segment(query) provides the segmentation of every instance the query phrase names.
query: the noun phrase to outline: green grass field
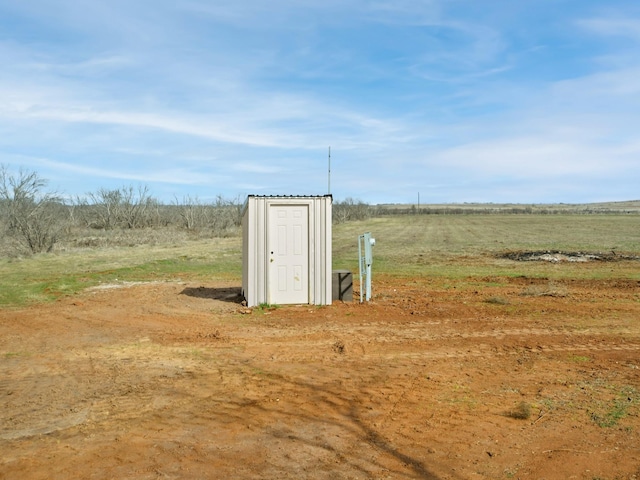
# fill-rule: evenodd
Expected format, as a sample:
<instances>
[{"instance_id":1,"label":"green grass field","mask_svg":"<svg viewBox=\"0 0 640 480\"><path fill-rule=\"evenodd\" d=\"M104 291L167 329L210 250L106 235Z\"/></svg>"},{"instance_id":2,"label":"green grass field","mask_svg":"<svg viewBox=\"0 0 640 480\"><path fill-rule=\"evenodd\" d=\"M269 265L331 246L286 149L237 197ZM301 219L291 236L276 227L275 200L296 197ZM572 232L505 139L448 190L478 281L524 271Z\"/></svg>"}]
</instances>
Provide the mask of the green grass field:
<instances>
[{"instance_id":1,"label":"green grass field","mask_svg":"<svg viewBox=\"0 0 640 480\"><path fill-rule=\"evenodd\" d=\"M499 258L500 254L508 251L551 250L626 253L640 256L640 215L543 215L475 214L471 215L442 215L390 216L336 225L333 231L333 267L351 269L357 276L358 262L357 236L369 230L375 238L373 275L474 277L527 275L553 278L623 278L640 279L640 262L591 262L587 264L550 264L546 262L516 262ZM11 307L51 300L95 285L124 281L185 280L211 281L216 280L241 281L242 246L240 236L221 239L197 240L174 244L111 248L88 248L16 259L0 259L0 306Z\"/></svg>"},{"instance_id":2,"label":"green grass field","mask_svg":"<svg viewBox=\"0 0 640 480\"><path fill-rule=\"evenodd\" d=\"M87 288L103 284L134 281L189 280L239 280L241 276L241 238L229 238L192 241L181 244L109 248L90 248L52 254L42 254L20 259L0 259L0 306L18 306L34 302L50 301L62 295L71 294Z\"/></svg>"},{"instance_id":3,"label":"green grass field","mask_svg":"<svg viewBox=\"0 0 640 480\"><path fill-rule=\"evenodd\" d=\"M374 271L397 275L445 275L449 276L498 275L585 276L595 278L611 275L611 265L603 262L591 262L586 269L584 264L563 265L561 269L545 262L511 262L498 258L500 254L510 251L534 251L551 250L593 252L616 252L637 255L640 251L640 217L633 215L438 215L392 216L339 225L334 228L334 265L339 268L357 269L357 235L369 230L376 239L374 250ZM355 248L356 259L350 259ZM635 273L633 269L623 275Z\"/></svg>"}]
</instances>

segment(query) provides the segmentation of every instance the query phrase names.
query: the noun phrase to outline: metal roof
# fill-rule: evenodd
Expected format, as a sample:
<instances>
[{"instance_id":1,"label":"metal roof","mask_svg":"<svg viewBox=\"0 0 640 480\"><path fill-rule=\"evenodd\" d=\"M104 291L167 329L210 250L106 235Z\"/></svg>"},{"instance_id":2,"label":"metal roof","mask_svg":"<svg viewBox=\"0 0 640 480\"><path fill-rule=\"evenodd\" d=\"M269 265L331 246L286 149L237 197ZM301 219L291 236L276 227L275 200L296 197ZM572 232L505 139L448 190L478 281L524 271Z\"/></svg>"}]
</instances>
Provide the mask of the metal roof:
<instances>
[{"instance_id":1,"label":"metal roof","mask_svg":"<svg viewBox=\"0 0 640 480\"><path fill-rule=\"evenodd\" d=\"M332 194L312 195L265 195L249 194L248 197L265 198L317 198L332 197Z\"/></svg>"}]
</instances>

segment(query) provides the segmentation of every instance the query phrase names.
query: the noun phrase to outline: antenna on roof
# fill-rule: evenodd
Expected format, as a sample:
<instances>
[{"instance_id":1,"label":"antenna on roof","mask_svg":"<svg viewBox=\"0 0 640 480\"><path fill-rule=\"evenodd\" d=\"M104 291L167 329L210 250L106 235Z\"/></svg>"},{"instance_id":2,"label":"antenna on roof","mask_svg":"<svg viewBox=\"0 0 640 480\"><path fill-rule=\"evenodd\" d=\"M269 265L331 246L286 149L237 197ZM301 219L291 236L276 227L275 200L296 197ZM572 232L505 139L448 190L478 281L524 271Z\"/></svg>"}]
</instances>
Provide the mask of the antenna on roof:
<instances>
[{"instance_id":1,"label":"antenna on roof","mask_svg":"<svg viewBox=\"0 0 640 480\"><path fill-rule=\"evenodd\" d=\"M328 154L328 194L331 194L331 148L329 145Z\"/></svg>"}]
</instances>

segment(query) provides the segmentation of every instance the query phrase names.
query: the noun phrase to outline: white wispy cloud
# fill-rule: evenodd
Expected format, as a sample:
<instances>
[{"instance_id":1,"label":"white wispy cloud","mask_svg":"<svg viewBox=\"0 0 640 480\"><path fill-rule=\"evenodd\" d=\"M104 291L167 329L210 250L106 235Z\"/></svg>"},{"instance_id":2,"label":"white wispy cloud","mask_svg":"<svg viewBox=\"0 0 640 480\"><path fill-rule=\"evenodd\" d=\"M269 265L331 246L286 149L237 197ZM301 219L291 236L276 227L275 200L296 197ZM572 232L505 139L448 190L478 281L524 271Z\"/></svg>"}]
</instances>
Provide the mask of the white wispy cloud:
<instances>
[{"instance_id":1,"label":"white wispy cloud","mask_svg":"<svg viewBox=\"0 0 640 480\"><path fill-rule=\"evenodd\" d=\"M3 157L38 171L43 169L47 171L57 172L55 181L59 181L67 175L80 175L103 179L110 179L125 183L132 182L143 183L161 183L185 185L205 185L222 180L231 181L232 177L228 175L222 177L218 174L201 172L191 169L172 167L165 167L153 169L149 169L144 166L130 165L108 168L104 166L90 166L44 158L13 155L4 153ZM91 193L90 188L82 193Z\"/></svg>"},{"instance_id":2,"label":"white wispy cloud","mask_svg":"<svg viewBox=\"0 0 640 480\"><path fill-rule=\"evenodd\" d=\"M623 37L640 41L640 18L618 17L613 16L601 18L591 18L576 20L578 25L596 34L614 37Z\"/></svg>"}]
</instances>

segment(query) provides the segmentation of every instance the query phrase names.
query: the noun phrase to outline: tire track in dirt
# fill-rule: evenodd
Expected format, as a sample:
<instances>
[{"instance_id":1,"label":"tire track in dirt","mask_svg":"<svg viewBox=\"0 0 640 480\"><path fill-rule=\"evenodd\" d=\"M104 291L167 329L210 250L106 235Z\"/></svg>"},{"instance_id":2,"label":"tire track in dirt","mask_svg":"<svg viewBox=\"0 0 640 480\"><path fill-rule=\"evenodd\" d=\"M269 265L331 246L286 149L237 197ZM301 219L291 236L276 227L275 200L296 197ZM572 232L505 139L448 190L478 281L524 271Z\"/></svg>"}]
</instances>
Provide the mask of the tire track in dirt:
<instances>
[{"instance_id":1,"label":"tire track in dirt","mask_svg":"<svg viewBox=\"0 0 640 480\"><path fill-rule=\"evenodd\" d=\"M610 345L594 344L575 344L573 345L561 344L539 345L535 347L513 347L508 351L496 351L489 349L463 349L439 351L409 352L402 352L375 354L367 354L362 358L367 359L383 358L388 359L398 358L421 359L466 358L469 357L480 358L501 357L513 355L518 355L525 351L532 353L544 353L584 351L595 352L627 351L636 351L640 350L640 344L614 344Z\"/></svg>"},{"instance_id":2,"label":"tire track in dirt","mask_svg":"<svg viewBox=\"0 0 640 480\"><path fill-rule=\"evenodd\" d=\"M533 337L540 336L577 336L581 337L592 336L635 336L640 337L640 333L636 330L625 328L615 330L602 328L574 329L561 328L557 329L531 328L519 328L515 329L497 329L478 331L469 331L465 332L455 331L440 333L423 333L422 329L409 330L405 329L400 333L384 330L385 336L377 336L376 341L389 341L394 342L399 340L406 341L424 340L431 341L454 339L497 338L501 338L521 336Z\"/></svg>"},{"instance_id":3,"label":"tire track in dirt","mask_svg":"<svg viewBox=\"0 0 640 480\"><path fill-rule=\"evenodd\" d=\"M606 329L602 328L519 328L470 331L461 331L450 329L436 333L417 328L393 330L391 325L387 328L376 328L369 331L354 331L353 327L344 327L340 325L324 326L320 328L306 328L297 335L287 335L286 340L289 351L288 360L294 360L303 357L317 359L326 356L320 352L335 351L333 347L337 339L341 339L341 353L349 357L372 358L406 356L443 358L450 357L490 357L498 355L518 354L523 350L540 353L578 351L636 351L640 349L640 333L637 329L627 328ZM259 331L264 346L270 345L275 348L283 342L282 332L266 328ZM470 347L461 344L475 341L488 340ZM377 352L381 348L394 348L394 353ZM416 346L421 344L425 346L422 352L415 352ZM499 349L512 349L508 353ZM414 352L403 353L407 349Z\"/></svg>"},{"instance_id":4,"label":"tire track in dirt","mask_svg":"<svg viewBox=\"0 0 640 480\"><path fill-rule=\"evenodd\" d=\"M513 336L542 336L547 335L556 336L560 335L581 336L597 336L601 335L632 336L640 337L640 330L628 328L579 328L573 329L565 327L557 328L520 328L506 329L502 328L486 330L463 331L459 328L451 329L442 333L435 333L428 331L422 326L417 327L411 326L397 330L397 326L391 324L387 325L378 325L374 328L369 327L355 328L350 325L346 327L339 325L325 325L321 327L288 331L274 327L260 329L260 335L263 340L271 339L289 343L295 337L313 339L321 339L329 335L338 335L343 330L353 337L365 336L370 337L375 337L377 341L390 340L388 341L407 340L445 340L453 338L497 338ZM256 335L254 330L251 335Z\"/></svg>"},{"instance_id":5,"label":"tire track in dirt","mask_svg":"<svg viewBox=\"0 0 640 480\"><path fill-rule=\"evenodd\" d=\"M381 359L406 358L424 359L461 358L487 358L517 355L527 352L538 354L551 354L561 352L637 352L640 348L640 336L634 329L624 328L613 332L598 328L581 329L553 328L521 328L460 332L448 329L440 333L408 332L404 330L399 333L390 329L378 329L369 333L349 331L339 326L324 328L317 335L309 335L306 329L298 338L287 336L288 353L281 352L282 339L269 329L261 329L260 334L263 351L258 354L257 358L265 356L273 361L306 362L313 361L330 362L359 359L375 362ZM338 342L341 347L338 354L335 347ZM243 338L235 338L241 343L248 341Z\"/></svg>"}]
</instances>

